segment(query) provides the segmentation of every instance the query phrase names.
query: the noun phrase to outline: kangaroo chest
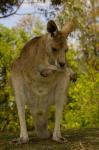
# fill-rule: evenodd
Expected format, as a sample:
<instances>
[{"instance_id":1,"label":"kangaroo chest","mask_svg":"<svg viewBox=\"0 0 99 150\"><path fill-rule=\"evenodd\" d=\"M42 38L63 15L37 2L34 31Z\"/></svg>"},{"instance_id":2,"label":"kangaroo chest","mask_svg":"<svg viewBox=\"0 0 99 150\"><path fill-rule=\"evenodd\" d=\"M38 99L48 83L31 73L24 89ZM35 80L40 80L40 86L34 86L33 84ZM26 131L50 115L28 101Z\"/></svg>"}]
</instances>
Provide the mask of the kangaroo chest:
<instances>
[{"instance_id":1,"label":"kangaroo chest","mask_svg":"<svg viewBox=\"0 0 99 150\"><path fill-rule=\"evenodd\" d=\"M25 74L24 77L25 82L24 80L24 82L28 88L29 90L30 88L30 92L31 91L35 94L39 96L45 95L51 91L52 87L53 89L56 84L57 84L59 75L58 74L54 74L48 77L42 77L39 73L37 74L33 74L32 77L29 73L29 75Z\"/></svg>"}]
</instances>

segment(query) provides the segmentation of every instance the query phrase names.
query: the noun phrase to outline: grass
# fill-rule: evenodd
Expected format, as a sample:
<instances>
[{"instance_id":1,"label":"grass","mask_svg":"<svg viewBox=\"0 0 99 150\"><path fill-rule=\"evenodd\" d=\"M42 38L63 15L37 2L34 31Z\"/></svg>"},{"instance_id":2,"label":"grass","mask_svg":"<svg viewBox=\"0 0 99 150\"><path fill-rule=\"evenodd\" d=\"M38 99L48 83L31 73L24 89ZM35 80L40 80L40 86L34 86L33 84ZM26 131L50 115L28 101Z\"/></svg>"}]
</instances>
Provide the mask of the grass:
<instances>
[{"instance_id":1,"label":"grass","mask_svg":"<svg viewBox=\"0 0 99 150\"><path fill-rule=\"evenodd\" d=\"M60 144L51 140L52 139L45 140L41 140L37 138L34 134L30 133L30 142L28 144L16 145L11 143L11 142L13 139L18 137L18 134L14 133L0 133L0 150L99 150L99 129L97 128L93 129L72 129L64 131L63 130L63 135L67 138L68 142L63 144Z\"/></svg>"}]
</instances>

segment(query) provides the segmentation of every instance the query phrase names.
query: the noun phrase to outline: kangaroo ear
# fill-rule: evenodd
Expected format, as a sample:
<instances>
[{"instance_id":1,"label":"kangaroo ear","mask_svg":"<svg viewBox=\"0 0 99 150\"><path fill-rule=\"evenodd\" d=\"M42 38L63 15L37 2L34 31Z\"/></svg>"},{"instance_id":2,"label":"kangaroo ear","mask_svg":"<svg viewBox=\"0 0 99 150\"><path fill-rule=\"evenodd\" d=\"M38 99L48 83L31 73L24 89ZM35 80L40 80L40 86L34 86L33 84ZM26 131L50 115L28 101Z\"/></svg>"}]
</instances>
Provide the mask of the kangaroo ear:
<instances>
[{"instance_id":1,"label":"kangaroo ear","mask_svg":"<svg viewBox=\"0 0 99 150\"><path fill-rule=\"evenodd\" d=\"M47 24L47 31L52 35L50 36L55 36L57 34L58 30L57 26L53 20L50 20Z\"/></svg>"},{"instance_id":2,"label":"kangaroo ear","mask_svg":"<svg viewBox=\"0 0 99 150\"><path fill-rule=\"evenodd\" d=\"M66 37L75 29L76 25L74 20L72 21L67 22L63 28L62 27L62 32Z\"/></svg>"}]
</instances>

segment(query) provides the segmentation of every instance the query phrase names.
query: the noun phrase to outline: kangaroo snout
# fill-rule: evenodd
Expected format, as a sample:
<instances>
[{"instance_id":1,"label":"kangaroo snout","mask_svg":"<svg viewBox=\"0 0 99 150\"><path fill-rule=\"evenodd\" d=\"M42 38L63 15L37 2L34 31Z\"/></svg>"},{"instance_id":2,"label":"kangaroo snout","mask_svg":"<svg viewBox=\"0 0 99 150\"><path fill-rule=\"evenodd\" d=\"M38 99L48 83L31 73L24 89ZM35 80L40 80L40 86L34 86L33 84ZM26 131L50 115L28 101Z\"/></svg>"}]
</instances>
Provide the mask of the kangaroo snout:
<instances>
[{"instance_id":1,"label":"kangaroo snout","mask_svg":"<svg viewBox=\"0 0 99 150\"><path fill-rule=\"evenodd\" d=\"M64 68L64 67L66 63L64 62L59 62L60 67L63 68Z\"/></svg>"}]
</instances>

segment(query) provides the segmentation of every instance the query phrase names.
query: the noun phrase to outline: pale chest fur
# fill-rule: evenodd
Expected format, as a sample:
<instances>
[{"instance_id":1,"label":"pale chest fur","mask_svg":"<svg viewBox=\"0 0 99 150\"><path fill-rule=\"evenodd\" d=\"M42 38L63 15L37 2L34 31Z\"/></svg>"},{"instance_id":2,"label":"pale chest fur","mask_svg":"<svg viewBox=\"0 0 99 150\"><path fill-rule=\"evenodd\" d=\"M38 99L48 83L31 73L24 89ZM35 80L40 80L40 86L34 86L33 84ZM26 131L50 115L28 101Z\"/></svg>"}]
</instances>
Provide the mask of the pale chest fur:
<instances>
[{"instance_id":1,"label":"pale chest fur","mask_svg":"<svg viewBox=\"0 0 99 150\"><path fill-rule=\"evenodd\" d=\"M31 89L33 93L39 96L41 96L45 95L51 91L56 85L56 84L60 84L61 80L62 82L61 77L68 78L68 73L66 74L67 73L61 74L63 73L57 73L57 72L52 75L51 75L47 77L42 77L38 71L37 73L31 74L32 73L28 74L23 74L24 83L25 83L27 87ZM64 81L64 84L63 82L64 86L66 86Z\"/></svg>"}]
</instances>

